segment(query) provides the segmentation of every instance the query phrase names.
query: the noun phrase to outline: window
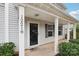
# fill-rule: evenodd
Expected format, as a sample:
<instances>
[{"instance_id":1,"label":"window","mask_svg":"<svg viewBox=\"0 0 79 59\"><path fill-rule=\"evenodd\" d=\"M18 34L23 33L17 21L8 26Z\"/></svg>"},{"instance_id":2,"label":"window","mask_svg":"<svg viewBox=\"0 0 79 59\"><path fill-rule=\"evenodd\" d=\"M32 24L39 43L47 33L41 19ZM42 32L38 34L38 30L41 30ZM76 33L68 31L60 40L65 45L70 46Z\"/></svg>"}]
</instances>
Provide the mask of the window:
<instances>
[{"instance_id":1,"label":"window","mask_svg":"<svg viewBox=\"0 0 79 59\"><path fill-rule=\"evenodd\" d=\"M59 26L58 35L62 35L62 26L61 25Z\"/></svg>"},{"instance_id":2,"label":"window","mask_svg":"<svg viewBox=\"0 0 79 59\"><path fill-rule=\"evenodd\" d=\"M52 25L45 24L45 36L46 38L54 35L54 28L53 30L54 26Z\"/></svg>"},{"instance_id":3,"label":"window","mask_svg":"<svg viewBox=\"0 0 79 59\"><path fill-rule=\"evenodd\" d=\"M48 36L52 36L52 31L48 31Z\"/></svg>"},{"instance_id":4,"label":"window","mask_svg":"<svg viewBox=\"0 0 79 59\"><path fill-rule=\"evenodd\" d=\"M62 35L62 31L60 31L59 30L58 35Z\"/></svg>"}]
</instances>

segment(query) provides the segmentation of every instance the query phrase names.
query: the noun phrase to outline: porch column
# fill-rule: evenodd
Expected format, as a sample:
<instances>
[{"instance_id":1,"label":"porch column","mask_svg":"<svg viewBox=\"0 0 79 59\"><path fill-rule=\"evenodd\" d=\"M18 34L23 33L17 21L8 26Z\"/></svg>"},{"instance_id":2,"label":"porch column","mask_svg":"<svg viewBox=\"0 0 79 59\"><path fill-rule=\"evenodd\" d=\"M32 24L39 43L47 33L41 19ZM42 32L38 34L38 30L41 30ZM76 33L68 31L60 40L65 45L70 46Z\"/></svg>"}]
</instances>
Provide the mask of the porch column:
<instances>
[{"instance_id":1,"label":"porch column","mask_svg":"<svg viewBox=\"0 0 79 59\"><path fill-rule=\"evenodd\" d=\"M70 38L70 23L67 23L67 42L69 42Z\"/></svg>"},{"instance_id":2,"label":"porch column","mask_svg":"<svg viewBox=\"0 0 79 59\"><path fill-rule=\"evenodd\" d=\"M54 53L57 54L58 52L58 17L56 17L54 21L55 21L55 36L54 47Z\"/></svg>"},{"instance_id":3,"label":"porch column","mask_svg":"<svg viewBox=\"0 0 79 59\"><path fill-rule=\"evenodd\" d=\"M76 24L73 24L73 39L76 39Z\"/></svg>"},{"instance_id":4,"label":"porch column","mask_svg":"<svg viewBox=\"0 0 79 59\"><path fill-rule=\"evenodd\" d=\"M19 56L24 56L24 21L25 23L24 14L24 7L22 6L18 6L19 10Z\"/></svg>"},{"instance_id":5,"label":"porch column","mask_svg":"<svg viewBox=\"0 0 79 59\"><path fill-rule=\"evenodd\" d=\"M5 3L5 42L9 42L9 3Z\"/></svg>"},{"instance_id":6,"label":"porch column","mask_svg":"<svg viewBox=\"0 0 79 59\"><path fill-rule=\"evenodd\" d=\"M65 37L65 29L63 24L62 29L63 30L62 33L64 39Z\"/></svg>"}]
</instances>

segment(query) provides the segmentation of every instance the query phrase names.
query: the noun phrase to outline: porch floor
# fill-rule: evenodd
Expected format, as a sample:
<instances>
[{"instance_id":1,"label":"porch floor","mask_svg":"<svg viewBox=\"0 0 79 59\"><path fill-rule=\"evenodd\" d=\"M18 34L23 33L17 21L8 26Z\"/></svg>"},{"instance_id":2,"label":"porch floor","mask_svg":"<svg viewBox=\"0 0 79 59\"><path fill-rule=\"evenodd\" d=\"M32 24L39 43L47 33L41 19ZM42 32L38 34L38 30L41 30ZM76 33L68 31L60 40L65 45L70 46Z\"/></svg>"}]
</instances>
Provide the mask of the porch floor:
<instances>
[{"instance_id":1,"label":"porch floor","mask_svg":"<svg viewBox=\"0 0 79 59\"><path fill-rule=\"evenodd\" d=\"M29 50L25 50L25 56L54 56L54 42L50 42L52 43L48 43L37 47ZM67 41L65 40L59 40L59 43Z\"/></svg>"}]
</instances>

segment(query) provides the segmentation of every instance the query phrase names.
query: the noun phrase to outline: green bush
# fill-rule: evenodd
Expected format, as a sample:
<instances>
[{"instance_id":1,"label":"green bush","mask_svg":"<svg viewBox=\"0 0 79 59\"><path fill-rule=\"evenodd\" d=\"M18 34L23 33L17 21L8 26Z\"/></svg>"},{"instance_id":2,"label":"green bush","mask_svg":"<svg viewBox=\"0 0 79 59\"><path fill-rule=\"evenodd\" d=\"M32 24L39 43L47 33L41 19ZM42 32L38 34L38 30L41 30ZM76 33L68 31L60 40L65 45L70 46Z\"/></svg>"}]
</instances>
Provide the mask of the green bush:
<instances>
[{"instance_id":1,"label":"green bush","mask_svg":"<svg viewBox=\"0 0 79 59\"><path fill-rule=\"evenodd\" d=\"M0 43L0 55L2 55L2 45Z\"/></svg>"},{"instance_id":2,"label":"green bush","mask_svg":"<svg viewBox=\"0 0 79 59\"><path fill-rule=\"evenodd\" d=\"M0 46L0 55L3 56L10 56L14 55L14 51L15 45L13 42L8 42L6 43L5 43L1 45Z\"/></svg>"},{"instance_id":3,"label":"green bush","mask_svg":"<svg viewBox=\"0 0 79 59\"><path fill-rule=\"evenodd\" d=\"M69 43L65 42L64 42L60 44L59 45L59 54L62 56L78 56L79 54L79 45L78 44L74 44L70 42Z\"/></svg>"},{"instance_id":4,"label":"green bush","mask_svg":"<svg viewBox=\"0 0 79 59\"><path fill-rule=\"evenodd\" d=\"M74 43L79 44L79 39L71 39L70 42Z\"/></svg>"}]
</instances>

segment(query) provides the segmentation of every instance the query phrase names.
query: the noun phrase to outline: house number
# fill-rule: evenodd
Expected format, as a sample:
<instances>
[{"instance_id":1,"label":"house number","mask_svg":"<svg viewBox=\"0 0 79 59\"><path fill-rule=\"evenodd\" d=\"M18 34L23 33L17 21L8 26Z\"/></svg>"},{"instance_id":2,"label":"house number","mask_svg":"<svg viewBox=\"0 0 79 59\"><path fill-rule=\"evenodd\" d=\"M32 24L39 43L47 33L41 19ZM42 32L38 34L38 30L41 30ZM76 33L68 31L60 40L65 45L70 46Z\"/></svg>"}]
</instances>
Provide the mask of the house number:
<instances>
[{"instance_id":1,"label":"house number","mask_svg":"<svg viewBox=\"0 0 79 59\"><path fill-rule=\"evenodd\" d=\"M20 21L21 31L19 32L23 33L23 16L21 14L21 23Z\"/></svg>"}]
</instances>

